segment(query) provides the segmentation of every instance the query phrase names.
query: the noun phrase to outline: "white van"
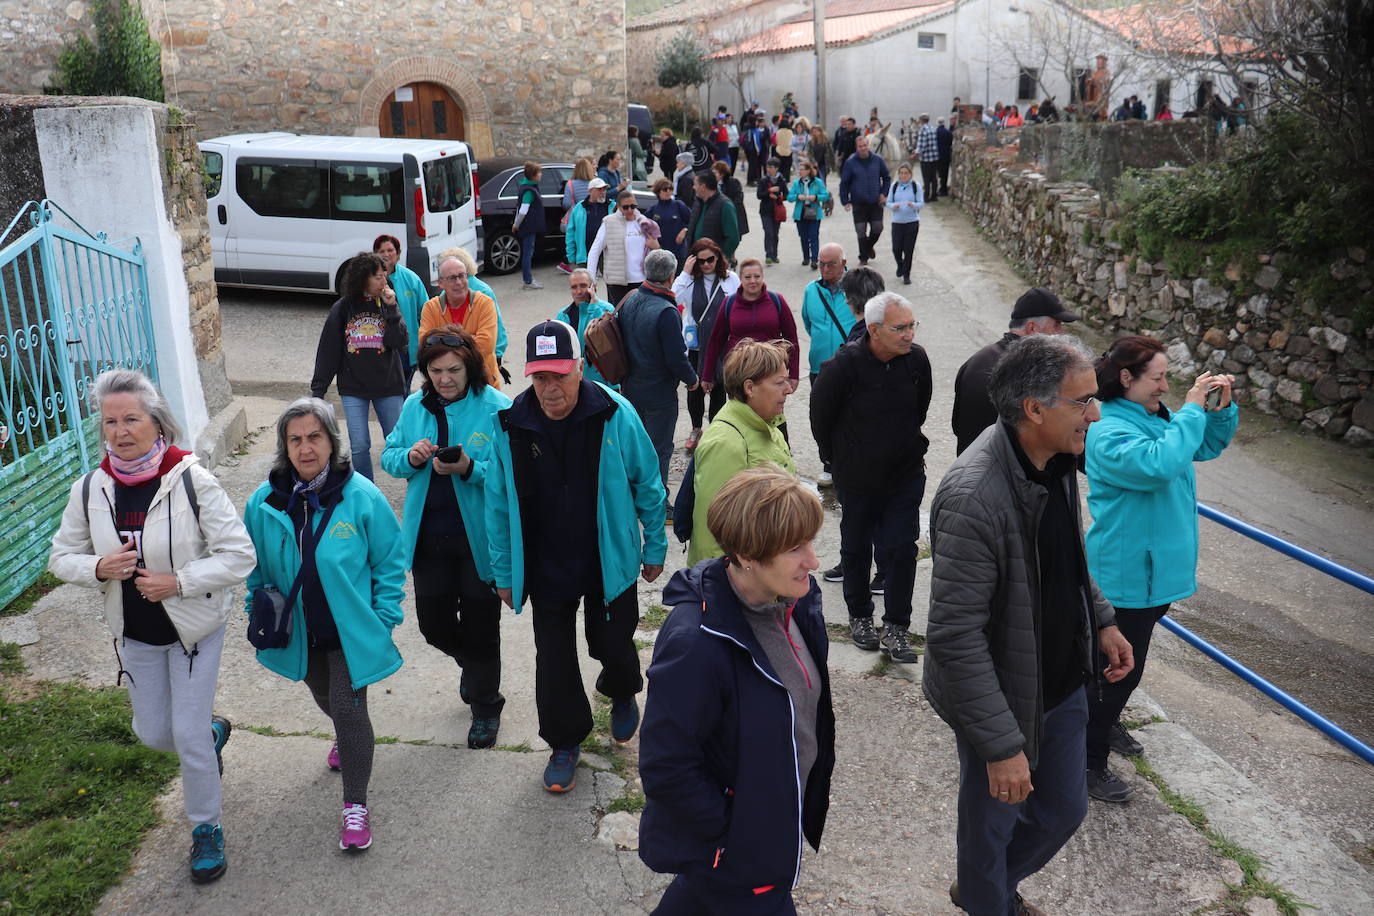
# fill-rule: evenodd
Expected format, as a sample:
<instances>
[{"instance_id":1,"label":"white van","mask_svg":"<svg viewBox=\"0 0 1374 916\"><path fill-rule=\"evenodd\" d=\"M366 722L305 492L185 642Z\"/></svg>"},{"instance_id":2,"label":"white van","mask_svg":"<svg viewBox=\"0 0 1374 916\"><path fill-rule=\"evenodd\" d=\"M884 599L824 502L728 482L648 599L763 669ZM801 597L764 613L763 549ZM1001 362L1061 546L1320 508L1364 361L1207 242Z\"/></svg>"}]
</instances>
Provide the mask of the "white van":
<instances>
[{"instance_id":1,"label":"white van","mask_svg":"<svg viewBox=\"0 0 1374 916\"><path fill-rule=\"evenodd\" d=\"M472 253L480 266L484 251L479 200L475 185L476 160L463 141L314 136L277 132L226 136L201 142L216 282L222 285L338 293L342 264L361 251L370 251L374 238L386 233L402 241L404 263L432 287L437 284L437 254L458 245Z\"/></svg>"}]
</instances>

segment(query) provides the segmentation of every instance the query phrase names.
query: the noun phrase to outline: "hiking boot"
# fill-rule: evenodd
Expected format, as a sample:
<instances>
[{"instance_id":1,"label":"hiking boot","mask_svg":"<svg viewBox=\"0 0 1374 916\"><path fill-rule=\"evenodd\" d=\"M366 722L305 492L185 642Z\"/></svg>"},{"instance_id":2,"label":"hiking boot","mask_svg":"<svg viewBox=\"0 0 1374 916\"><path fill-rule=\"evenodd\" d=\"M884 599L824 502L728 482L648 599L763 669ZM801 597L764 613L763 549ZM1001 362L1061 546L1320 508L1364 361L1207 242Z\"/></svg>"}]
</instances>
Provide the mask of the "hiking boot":
<instances>
[{"instance_id":1,"label":"hiking boot","mask_svg":"<svg viewBox=\"0 0 1374 916\"><path fill-rule=\"evenodd\" d=\"M500 722L499 716L484 717L474 715L470 727L467 738L467 744L470 749L485 749L490 748L494 745L499 732Z\"/></svg>"},{"instance_id":2,"label":"hiking boot","mask_svg":"<svg viewBox=\"0 0 1374 916\"><path fill-rule=\"evenodd\" d=\"M576 769L580 755L580 748L554 749L543 775L543 784L547 791L557 793L568 792L575 787Z\"/></svg>"},{"instance_id":3,"label":"hiking boot","mask_svg":"<svg viewBox=\"0 0 1374 916\"><path fill-rule=\"evenodd\" d=\"M640 709L636 699L632 697L625 700L613 700L611 708L611 724L612 736L616 742L623 744L629 741L634 735L640 722Z\"/></svg>"},{"instance_id":4,"label":"hiking boot","mask_svg":"<svg viewBox=\"0 0 1374 916\"><path fill-rule=\"evenodd\" d=\"M876 651L879 647L879 639L873 625L872 617L850 617L852 643L858 648L867 651Z\"/></svg>"},{"instance_id":5,"label":"hiking boot","mask_svg":"<svg viewBox=\"0 0 1374 916\"><path fill-rule=\"evenodd\" d=\"M812 260L810 263L810 268L813 270L817 270L819 266L818 260Z\"/></svg>"},{"instance_id":6,"label":"hiking boot","mask_svg":"<svg viewBox=\"0 0 1374 916\"><path fill-rule=\"evenodd\" d=\"M1024 901L1021 895L1017 892L1013 903L1015 916L1047 916L1046 912L1039 908ZM954 881L949 888L949 894L951 901L958 909L963 910L959 892L958 882Z\"/></svg>"},{"instance_id":7,"label":"hiking boot","mask_svg":"<svg viewBox=\"0 0 1374 916\"><path fill-rule=\"evenodd\" d=\"M884 594L885 588L885 573L879 572L874 575L870 585L870 592L875 595L880 595Z\"/></svg>"},{"instance_id":8,"label":"hiking boot","mask_svg":"<svg viewBox=\"0 0 1374 916\"><path fill-rule=\"evenodd\" d=\"M193 883L207 883L219 879L227 869L227 862L222 827L218 824L203 823L196 826L192 832L192 844L190 852L190 870Z\"/></svg>"},{"instance_id":9,"label":"hiking boot","mask_svg":"<svg viewBox=\"0 0 1374 916\"><path fill-rule=\"evenodd\" d=\"M910 664L917 660L917 655L910 645L909 636L905 627L886 625L881 641L881 650L892 662Z\"/></svg>"},{"instance_id":10,"label":"hiking boot","mask_svg":"<svg viewBox=\"0 0 1374 916\"><path fill-rule=\"evenodd\" d=\"M839 582L843 582L843 571L842 564L838 564L832 568L825 570L822 576L824 581L834 583Z\"/></svg>"},{"instance_id":11,"label":"hiking boot","mask_svg":"<svg viewBox=\"0 0 1374 916\"><path fill-rule=\"evenodd\" d=\"M344 806L341 815L341 828L339 846L342 851L360 851L368 849L372 843L372 833L370 827L370 815L367 805L349 804Z\"/></svg>"},{"instance_id":12,"label":"hiking boot","mask_svg":"<svg viewBox=\"0 0 1374 916\"><path fill-rule=\"evenodd\" d=\"M326 761L328 769L335 772L341 771L341 759L339 753L337 740L332 745L327 757Z\"/></svg>"},{"instance_id":13,"label":"hiking boot","mask_svg":"<svg viewBox=\"0 0 1374 916\"><path fill-rule=\"evenodd\" d=\"M1101 769L1088 769L1086 774L1088 793L1091 798L1104 802L1115 803L1125 803L1134 795L1134 789L1117 776L1108 766Z\"/></svg>"},{"instance_id":14,"label":"hiking boot","mask_svg":"<svg viewBox=\"0 0 1374 916\"><path fill-rule=\"evenodd\" d=\"M1108 741L1110 749L1121 755L1129 757L1141 756L1144 750L1143 746L1131 736L1125 727L1118 723L1110 727L1108 735Z\"/></svg>"},{"instance_id":15,"label":"hiking boot","mask_svg":"<svg viewBox=\"0 0 1374 916\"><path fill-rule=\"evenodd\" d=\"M211 721L211 729L214 740L214 747L217 759L219 774L223 775L224 768L222 758L222 751L228 740L232 731L232 726L228 719L221 716L213 715Z\"/></svg>"}]
</instances>

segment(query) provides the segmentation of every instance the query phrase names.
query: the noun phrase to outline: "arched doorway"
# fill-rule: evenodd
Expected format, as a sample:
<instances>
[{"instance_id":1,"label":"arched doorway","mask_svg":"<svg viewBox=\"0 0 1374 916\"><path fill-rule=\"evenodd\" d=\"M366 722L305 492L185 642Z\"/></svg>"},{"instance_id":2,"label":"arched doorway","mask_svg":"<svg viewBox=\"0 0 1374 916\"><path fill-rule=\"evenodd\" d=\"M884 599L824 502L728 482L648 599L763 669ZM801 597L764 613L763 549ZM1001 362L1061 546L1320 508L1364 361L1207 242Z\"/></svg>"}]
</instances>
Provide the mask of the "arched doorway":
<instances>
[{"instance_id":1,"label":"arched doorway","mask_svg":"<svg viewBox=\"0 0 1374 916\"><path fill-rule=\"evenodd\" d=\"M386 137L465 140L464 110L444 86L431 82L413 82L397 89L383 100L379 114L379 136Z\"/></svg>"}]
</instances>

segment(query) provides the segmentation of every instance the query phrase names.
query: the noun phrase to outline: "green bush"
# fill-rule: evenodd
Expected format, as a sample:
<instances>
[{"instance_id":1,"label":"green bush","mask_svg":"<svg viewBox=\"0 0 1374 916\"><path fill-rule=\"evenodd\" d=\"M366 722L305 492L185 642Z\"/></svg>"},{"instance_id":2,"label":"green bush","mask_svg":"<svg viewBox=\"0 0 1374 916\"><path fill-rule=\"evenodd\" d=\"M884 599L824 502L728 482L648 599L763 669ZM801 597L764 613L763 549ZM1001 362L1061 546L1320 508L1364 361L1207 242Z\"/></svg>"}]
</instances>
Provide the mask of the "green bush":
<instances>
[{"instance_id":1,"label":"green bush","mask_svg":"<svg viewBox=\"0 0 1374 916\"><path fill-rule=\"evenodd\" d=\"M131 96L161 102L165 99L161 65L161 46L152 36L139 6L129 0L93 0L96 43L83 34L60 53L56 76L58 94L89 96Z\"/></svg>"}]
</instances>

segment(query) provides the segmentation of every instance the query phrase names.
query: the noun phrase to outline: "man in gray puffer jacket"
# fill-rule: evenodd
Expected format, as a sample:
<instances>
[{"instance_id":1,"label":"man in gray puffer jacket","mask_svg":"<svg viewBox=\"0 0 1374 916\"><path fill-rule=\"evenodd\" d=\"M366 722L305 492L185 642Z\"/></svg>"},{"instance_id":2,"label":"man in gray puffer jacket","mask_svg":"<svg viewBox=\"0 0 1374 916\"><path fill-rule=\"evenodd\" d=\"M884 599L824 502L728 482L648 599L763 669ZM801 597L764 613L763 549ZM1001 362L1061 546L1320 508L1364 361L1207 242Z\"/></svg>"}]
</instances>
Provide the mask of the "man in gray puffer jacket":
<instances>
[{"instance_id":1,"label":"man in gray puffer jacket","mask_svg":"<svg viewBox=\"0 0 1374 916\"><path fill-rule=\"evenodd\" d=\"M1087 574L1075 470L1088 426L1099 418L1092 356L1074 337L1033 335L1014 342L992 372L988 391L1000 417L955 461L936 491L930 517L933 574L923 689L933 708L955 731L960 763L957 882L949 890L954 903L973 914L1040 914L1017 894L1018 883L1047 864L1077 829L1087 811L1085 732L1088 711L1085 692L1102 676L1115 683L1134 666L1130 646L1115 625L1115 613ZM1094 639L1109 662L1105 672L1094 673Z\"/></svg>"}]
</instances>

